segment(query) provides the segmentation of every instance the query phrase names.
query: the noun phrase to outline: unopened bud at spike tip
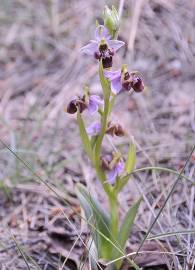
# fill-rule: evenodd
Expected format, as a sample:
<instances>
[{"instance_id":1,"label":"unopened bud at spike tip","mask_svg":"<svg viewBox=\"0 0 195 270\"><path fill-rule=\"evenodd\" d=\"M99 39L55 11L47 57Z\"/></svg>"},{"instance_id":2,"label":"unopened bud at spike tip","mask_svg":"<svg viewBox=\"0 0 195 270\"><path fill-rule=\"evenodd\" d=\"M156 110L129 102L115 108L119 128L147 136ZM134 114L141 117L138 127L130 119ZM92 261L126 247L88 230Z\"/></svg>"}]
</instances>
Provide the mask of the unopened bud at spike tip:
<instances>
[{"instance_id":1,"label":"unopened bud at spike tip","mask_svg":"<svg viewBox=\"0 0 195 270\"><path fill-rule=\"evenodd\" d=\"M110 34L113 37L111 38L116 38L118 34L119 26L119 18L118 13L115 7L113 5L111 10L108 6L105 6L103 13L104 25L108 29Z\"/></svg>"}]
</instances>

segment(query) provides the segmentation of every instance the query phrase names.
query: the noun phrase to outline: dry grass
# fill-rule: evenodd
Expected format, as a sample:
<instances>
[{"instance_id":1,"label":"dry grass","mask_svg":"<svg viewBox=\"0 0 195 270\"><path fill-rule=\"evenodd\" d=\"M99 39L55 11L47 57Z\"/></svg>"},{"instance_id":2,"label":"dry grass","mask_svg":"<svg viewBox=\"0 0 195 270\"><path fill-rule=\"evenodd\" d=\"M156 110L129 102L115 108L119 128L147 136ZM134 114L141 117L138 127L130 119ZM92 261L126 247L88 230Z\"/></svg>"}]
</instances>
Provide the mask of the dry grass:
<instances>
[{"instance_id":1,"label":"dry grass","mask_svg":"<svg viewBox=\"0 0 195 270\"><path fill-rule=\"evenodd\" d=\"M95 18L99 17L105 1L63 0L28 1L22 0L2 0L0 6L0 137L6 143L23 159L31 164L31 168L57 190L58 194L69 202L72 207L66 205L42 184L35 182L36 178L2 144L0 152L0 177L1 183L0 210L1 232L0 269L27 269L24 260L18 252L12 238L14 234L17 241L42 269L59 269L68 255L68 269L81 268L80 261L87 254L82 241L78 236L74 227L81 233L85 242L88 238L86 224L80 223L78 202L74 194L74 184L79 181L86 182L91 191L96 190L100 200L106 204L99 185L87 159L83 157L83 153L74 117L64 114L64 108L71 97L82 91L82 87L87 81L94 92L100 92L97 75L97 66L95 62L80 55L79 50L93 35ZM120 94L112 118L124 125L129 135L135 137L138 149L137 168L148 166L161 166L180 170L184 164L195 141L195 37L194 33L195 19L195 6L193 1L141 1L135 6L133 1L124 1L120 38L128 43L127 49L121 52L122 62L127 62L131 70L140 70L147 88L143 94L130 96ZM127 252L135 251L152 221L163 203L176 177L172 174L147 170L134 176L134 181L130 181L121 199L121 215L140 193L144 193L144 199ZM169 269L193 269L195 262L195 238L193 233L162 238L156 241L148 241L143 250L164 252L165 256L155 254L138 257L139 263L145 265L166 264ZM183 180L178 185L161 216L152 231L153 235L174 231L180 231L194 228L195 221L194 204L195 190L190 182ZM185 168L185 175L195 182L195 153ZM125 154L129 137L114 141ZM74 226L67 222L61 210L65 212ZM114 65L118 66L121 62L119 55ZM68 254L74 242L74 250ZM31 261L31 269L37 269ZM110 150L113 146L105 146ZM113 0L106 3L113 4ZM169 251L172 255L165 255Z\"/></svg>"}]
</instances>

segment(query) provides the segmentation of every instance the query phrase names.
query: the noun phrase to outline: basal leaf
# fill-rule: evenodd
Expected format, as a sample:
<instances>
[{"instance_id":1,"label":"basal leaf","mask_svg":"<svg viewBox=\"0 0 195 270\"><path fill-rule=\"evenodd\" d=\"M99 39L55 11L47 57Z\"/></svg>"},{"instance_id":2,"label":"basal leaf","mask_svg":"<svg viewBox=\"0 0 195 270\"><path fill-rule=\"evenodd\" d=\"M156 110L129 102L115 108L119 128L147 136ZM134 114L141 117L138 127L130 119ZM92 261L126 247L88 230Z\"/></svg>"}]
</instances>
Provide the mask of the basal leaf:
<instances>
[{"instance_id":1,"label":"basal leaf","mask_svg":"<svg viewBox=\"0 0 195 270\"><path fill-rule=\"evenodd\" d=\"M108 213L105 212L97 201L93 198L91 196L87 190L83 185L79 184L77 186L77 195L84 211L87 219L91 223L98 229L96 231L89 223L89 225L92 235L94 241L98 250L98 253L100 257L109 258L112 251L112 245L105 239L108 238L110 239L110 221Z\"/></svg>"},{"instance_id":2,"label":"basal leaf","mask_svg":"<svg viewBox=\"0 0 195 270\"><path fill-rule=\"evenodd\" d=\"M122 251L125 253L125 245L131 232L134 222L136 215L138 211L139 206L142 199L141 197L128 211L126 214L124 219L121 225L118 235L118 243ZM121 254L117 249L113 250L113 259L117 259L117 258L121 257ZM119 269L120 269L122 263L122 259L120 260L119 260L115 263L118 270Z\"/></svg>"}]
</instances>

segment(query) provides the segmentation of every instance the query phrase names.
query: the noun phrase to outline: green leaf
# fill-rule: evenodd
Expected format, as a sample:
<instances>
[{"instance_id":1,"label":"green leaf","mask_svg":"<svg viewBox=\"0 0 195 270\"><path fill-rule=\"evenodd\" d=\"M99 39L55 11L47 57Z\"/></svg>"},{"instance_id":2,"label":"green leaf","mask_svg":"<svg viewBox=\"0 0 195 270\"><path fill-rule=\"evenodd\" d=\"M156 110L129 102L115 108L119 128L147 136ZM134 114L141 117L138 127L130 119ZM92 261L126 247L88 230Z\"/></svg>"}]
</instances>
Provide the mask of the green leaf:
<instances>
[{"instance_id":1,"label":"green leaf","mask_svg":"<svg viewBox=\"0 0 195 270\"><path fill-rule=\"evenodd\" d=\"M80 135L83 143L84 149L91 161L93 162L93 153L90 141L86 131L85 126L83 120L79 111L77 111L77 119L79 127Z\"/></svg>"},{"instance_id":2,"label":"green leaf","mask_svg":"<svg viewBox=\"0 0 195 270\"><path fill-rule=\"evenodd\" d=\"M101 84L103 91L105 101L108 100L109 100L110 94L110 85L109 81L105 78L104 73L103 65L102 64L102 60L100 61L99 70L99 75Z\"/></svg>"},{"instance_id":3,"label":"green leaf","mask_svg":"<svg viewBox=\"0 0 195 270\"><path fill-rule=\"evenodd\" d=\"M79 184L78 184L76 189L78 198L85 213L86 219L98 229L94 230L93 226L89 225L92 235L92 236L97 248L99 256L104 258L108 258L109 260L112 250L112 246L111 244L106 238L110 239L110 220L109 215L105 212L97 201L93 198L91 196L83 185Z\"/></svg>"},{"instance_id":4,"label":"green leaf","mask_svg":"<svg viewBox=\"0 0 195 270\"><path fill-rule=\"evenodd\" d=\"M125 186L128 181L131 174L135 166L136 162L136 146L133 140L132 141L129 146L128 154L127 159L125 165L125 170L127 173L128 174L123 177L121 177L117 183L116 190L117 193L121 191L124 186Z\"/></svg>"},{"instance_id":5,"label":"green leaf","mask_svg":"<svg viewBox=\"0 0 195 270\"><path fill-rule=\"evenodd\" d=\"M131 232L138 209L142 199L142 196L128 211L125 216L122 224L121 225L118 235L118 243L122 251L125 253L125 245ZM121 254L117 249L113 250L113 259L115 259L120 258ZM115 262L117 269L120 269L122 263L122 259L119 260Z\"/></svg>"},{"instance_id":6,"label":"green leaf","mask_svg":"<svg viewBox=\"0 0 195 270\"><path fill-rule=\"evenodd\" d=\"M125 166L125 169L128 174L130 174L133 170L135 166L136 160L136 146L134 142L135 141L132 141L129 146L128 154Z\"/></svg>"},{"instance_id":7,"label":"green leaf","mask_svg":"<svg viewBox=\"0 0 195 270\"><path fill-rule=\"evenodd\" d=\"M135 218L142 199L142 196L128 211L126 214L122 224L119 231L119 236L118 240L120 244L121 248L124 248L127 240L129 236L132 229L132 227L134 223Z\"/></svg>"}]
</instances>

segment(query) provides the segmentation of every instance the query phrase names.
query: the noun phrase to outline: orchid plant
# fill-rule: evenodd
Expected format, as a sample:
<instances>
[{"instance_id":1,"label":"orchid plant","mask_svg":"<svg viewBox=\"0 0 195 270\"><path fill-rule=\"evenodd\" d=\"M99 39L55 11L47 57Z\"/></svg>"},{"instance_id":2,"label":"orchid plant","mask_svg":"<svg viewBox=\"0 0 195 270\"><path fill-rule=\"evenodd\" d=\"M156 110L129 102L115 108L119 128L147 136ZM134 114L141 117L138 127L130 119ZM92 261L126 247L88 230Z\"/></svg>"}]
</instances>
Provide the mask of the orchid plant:
<instances>
[{"instance_id":1,"label":"orchid plant","mask_svg":"<svg viewBox=\"0 0 195 270\"><path fill-rule=\"evenodd\" d=\"M120 269L123 260L116 259L124 255L126 243L136 216L141 200L136 201L127 212L122 223L119 222L119 208L118 195L127 183L134 168L136 156L136 148L134 142L131 141L126 159L115 147L115 152L103 155L103 141L105 136L125 136L125 132L120 124L116 124L111 121L111 114L117 95L121 92L129 92L131 89L136 92L142 92L144 88L143 82L137 72L129 72L126 64L118 70L112 70L113 59L118 50L126 44L122 41L117 40L119 28L119 21L118 14L115 8L110 9L106 6L103 13L104 25L97 25L95 32L95 39L90 41L87 45L81 48L81 53L96 59L99 64L99 77L102 89L102 97L90 93L89 87L85 87L83 95L75 97L71 100L67 107L66 111L71 114L77 114L77 120L81 138L85 151L95 170L98 178L101 183L109 202L110 208L108 213L101 205L87 190L82 184L77 185L77 194L89 225L92 237L92 243L91 247L95 248L95 253L93 252L90 260L91 264L91 269L98 269L97 262L101 259L105 261L115 260L109 267L109 269ZM83 114L85 111L92 115L99 114L99 121L92 122L87 128L83 119Z\"/></svg>"}]
</instances>

